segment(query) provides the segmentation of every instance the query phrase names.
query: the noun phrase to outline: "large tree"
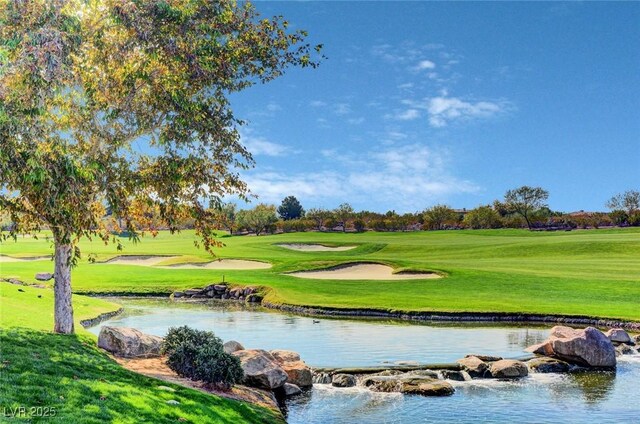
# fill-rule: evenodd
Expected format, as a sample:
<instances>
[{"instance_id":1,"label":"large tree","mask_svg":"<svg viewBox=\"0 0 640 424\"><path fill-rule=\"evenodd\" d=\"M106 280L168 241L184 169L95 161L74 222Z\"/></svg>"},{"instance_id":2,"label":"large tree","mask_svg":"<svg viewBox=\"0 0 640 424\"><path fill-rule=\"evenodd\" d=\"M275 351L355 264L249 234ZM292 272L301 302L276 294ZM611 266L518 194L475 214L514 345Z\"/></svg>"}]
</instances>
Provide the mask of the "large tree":
<instances>
[{"instance_id":1,"label":"large tree","mask_svg":"<svg viewBox=\"0 0 640 424\"><path fill-rule=\"evenodd\" d=\"M303 217L305 212L302 206L298 200L295 196L288 196L284 198L281 204L277 210L278 214L283 220L287 220L296 219Z\"/></svg>"},{"instance_id":2,"label":"large tree","mask_svg":"<svg viewBox=\"0 0 640 424\"><path fill-rule=\"evenodd\" d=\"M548 207L546 201L548 198L549 192L540 187L523 186L518 188L507 191L504 198L504 204L508 211L522 216L525 220L529 229L532 229L531 220L532 214L540 209Z\"/></svg>"},{"instance_id":3,"label":"large tree","mask_svg":"<svg viewBox=\"0 0 640 424\"><path fill-rule=\"evenodd\" d=\"M114 241L103 219L106 207L123 222L124 229L135 239L148 227L146 210L157 210L163 226L175 231L182 217L191 217L204 247L209 251L217 244L213 231L215 224L214 210L205 205L216 204L227 194L247 195L247 188L237 171L252 165L252 156L240 143L237 127L242 124L230 108L229 94L280 76L288 66L317 66L303 31L290 31L282 16L262 20L249 2L197 0L30 0L0 0L0 209L9 213L14 224L4 238L49 227L55 247L55 332L72 333L74 329L71 296L71 267L80 256L77 243L83 237Z\"/></svg>"},{"instance_id":4,"label":"large tree","mask_svg":"<svg viewBox=\"0 0 640 424\"><path fill-rule=\"evenodd\" d=\"M258 204L255 208L247 210L242 210L237 213L237 220L238 226L245 228L250 231L252 231L258 236L262 233L269 230L277 221L276 208L274 205Z\"/></svg>"},{"instance_id":5,"label":"large tree","mask_svg":"<svg viewBox=\"0 0 640 424\"><path fill-rule=\"evenodd\" d=\"M607 201L607 207L613 211L618 210L624 211L629 217L640 210L640 191L632 190L628 190L623 193L617 194Z\"/></svg>"},{"instance_id":6,"label":"large tree","mask_svg":"<svg viewBox=\"0 0 640 424\"><path fill-rule=\"evenodd\" d=\"M353 207L348 203L342 203L332 212L336 220L339 222L342 227L343 232L346 232L347 227L350 220L354 217L355 213Z\"/></svg>"},{"instance_id":7,"label":"large tree","mask_svg":"<svg viewBox=\"0 0 640 424\"><path fill-rule=\"evenodd\" d=\"M434 205L423 212L424 227L431 230L440 230L444 229L449 225L457 225L459 220L459 215L450 207L446 205Z\"/></svg>"}]
</instances>

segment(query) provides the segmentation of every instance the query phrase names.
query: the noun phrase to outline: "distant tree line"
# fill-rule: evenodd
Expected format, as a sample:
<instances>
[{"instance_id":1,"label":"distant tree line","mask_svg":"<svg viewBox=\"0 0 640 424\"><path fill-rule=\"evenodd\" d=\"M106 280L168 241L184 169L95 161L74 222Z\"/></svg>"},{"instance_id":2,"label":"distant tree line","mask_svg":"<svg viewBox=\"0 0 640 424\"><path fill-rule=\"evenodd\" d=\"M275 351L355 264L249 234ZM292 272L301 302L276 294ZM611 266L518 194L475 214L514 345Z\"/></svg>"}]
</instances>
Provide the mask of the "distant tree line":
<instances>
[{"instance_id":1,"label":"distant tree line","mask_svg":"<svg viewBox=\"0 0 640 424\"><path fill-rule=\"evenodd\" d=\"M238 210L236 204L222 204L217 210L220 227L233 234L237 232L261 234L283 232L325 231L344 232L384 231L391 232L427 230L522 228L533 230L569 230L579 228L597 228L611 226L640 226L640 191L630 190L613 196L606 204L610 212L588 212L582 211L567 213L550 210L547 203L549 192L540 187L523 186L506 192L503 200L495 200L491 205L481 205L473 209L454 209L447 205L439 204L417 212L400 214L392 210L385 213L366 211L355 211L349 203L343 203L334 209L314 208L305 211L298 199L293 196L287 196L278 207L274 205L259 204L250 209Z\"/></svg>"},{"instance_id":2,"label":"distant tree line","mask_svg":"<svg viewBox=\"0 0 640 424\"><path fill-rule=\"evenodd\" d=\"M630 190L614 195L606 203L609 212L576 211L568 213L550 210L547 203L549 192L539 187L523 186L506 192L503 199L471 209L454 209L448 205L438 204L421 211L400 214L393 210L383 213L368 211L355 211L349 203L343 203L334 209L316 208L304 209L296 196L287 196L279 206L261 203L249 209L239 209L235 203L211 204L209 208L217 223L218 229L227 231L231 234L242 233L265 234L312 231L337 232L362 232L366 231L393 232L431 230L521 228L533 230L563 230L595 228L615 226L640 226L640 191ZM151 232L164 229L159 221L157 208L146 208L144 215ZM9 214L0 212L0 228L6 230L13 225ZM184 217L176 227L180 229L194 229L194 218ZM107 209L107 217L112 218L112 212ZM120 232L119 227L114 227L113 232Z\"/></svg>"}]
</instances>

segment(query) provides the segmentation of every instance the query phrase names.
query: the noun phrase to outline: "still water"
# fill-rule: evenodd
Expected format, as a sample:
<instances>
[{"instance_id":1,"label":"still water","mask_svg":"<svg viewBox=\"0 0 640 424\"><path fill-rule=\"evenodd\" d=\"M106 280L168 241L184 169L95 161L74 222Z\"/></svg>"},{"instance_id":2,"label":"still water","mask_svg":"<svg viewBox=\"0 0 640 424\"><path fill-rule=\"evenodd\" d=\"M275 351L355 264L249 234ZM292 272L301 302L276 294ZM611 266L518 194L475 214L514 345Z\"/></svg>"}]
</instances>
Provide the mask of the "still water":
<instances>
[{"instance_id":1,"label":"still water","mask_svg":"<svg viewBox=\"0 0 640 424\"><path fill-rule=\"evenodd\" d=\"M546 339L549 329L544 327L466 324L442 325L375 320L312 318L219 302L199 303L178 303L163 299L143 299L117 298L116 302L124 306L125 313L100 325L135 327L143 332L163 336L170 326L184 325L213 331L224 340L237 340L248 348L295 350L310 366L368 366L408 362L422 363L452 362L470 353L516 357L524 355L523 348ZM313 390L288 401L288 422L293 424L336 423L634 423L640 423L640 354L619 358L617 373L557 374L534 374L515 382L476 380L469 382L451 382L456 388L455 395L444 398L430 398L392 394L374 393L362 388L337 389L327 385L315 385ZM97 334L101 326L89 330Z\"/></svg>"}]
</instances>

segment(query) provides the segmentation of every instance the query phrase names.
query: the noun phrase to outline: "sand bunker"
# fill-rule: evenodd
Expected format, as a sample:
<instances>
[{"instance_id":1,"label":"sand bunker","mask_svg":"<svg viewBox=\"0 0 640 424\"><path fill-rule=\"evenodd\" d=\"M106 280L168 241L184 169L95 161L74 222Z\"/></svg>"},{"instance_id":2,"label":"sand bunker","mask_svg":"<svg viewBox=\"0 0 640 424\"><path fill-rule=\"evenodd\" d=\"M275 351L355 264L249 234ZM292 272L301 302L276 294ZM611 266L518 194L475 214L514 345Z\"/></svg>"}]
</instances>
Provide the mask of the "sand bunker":
<instances>
[{"instance_id":1,"label":"sand bunker","mask_svg":"<svg viewBox=\"0 0 640 424\"><path fill-rule=\"evenodd\" d=\"M174 259L179 257L177 256L159 256L155 255L151 256L129 256L126 255L122 256L118 256L109 260L103 263L111 264L124 265L154 266L160 263L169 259Z\"/></svg>"},{"instance_id":2,"label":"sand bunker","mask_svg":"<svg viewBox=\"0 0 640 424\"><path fill-rule=\"evenodd\" d=\"M227 259L215 260L210 262L194 263L185 263L172 265L156 266L162 262L179 258L179 256L119 256L103 263L111 264L147 266L154 266L165 269L213 269L240 270L263 269L271 268L271 264L263 262L249 260Z\"/></svg>"},{"instance_id":3,"label":"sand bunker","mask_svg":"<svg viewBox=\"0 0 640 424\"><path fill-rule=\"evenodd\" d=\"M204 263L193 263L179 264L167 266L163 266L160 268L181 269L191 269L232 270L243 270L266 269L271 268L272 265L268 263L257 261L233 259L222 259Z\"/></svg>"},{"instance_id":4,"label":"sand bunker","mask_svg":"<svg viewBox=\"0 0 640 424\"><path fill-rule=\"evenodd\" d=\"M313 252L336 251L345 251L353 249L358 246L339 246L335 247L327 246L319 244L295 244L277 244L278 246L292 250L307 252Z\"/></svg>"},{"instance_id":5,"label":"sand bunker","mask_svg":"<svg viewBox=\"0 0 640 424\"><path fill-rule=\"evenodd\" d=\"M18 258L8 256L0 255L0 263L15 262L23 262L40 260L51 259L51 256L24 257Z\"/></svg>"},{"instance_id":6,"label":"sand bunker","mask_svg":"<svg viewBox=\"0 0 640 424\"><path fill-rule=\"evenodd\" d=\"M393 273L393 268L385 265L361 263L340 266L323 270L295 272L288 274L299 278L316 279L347 280L402 280L425 279L441 278L441 276L435 273Z\"/></svg>"}]
</instances>

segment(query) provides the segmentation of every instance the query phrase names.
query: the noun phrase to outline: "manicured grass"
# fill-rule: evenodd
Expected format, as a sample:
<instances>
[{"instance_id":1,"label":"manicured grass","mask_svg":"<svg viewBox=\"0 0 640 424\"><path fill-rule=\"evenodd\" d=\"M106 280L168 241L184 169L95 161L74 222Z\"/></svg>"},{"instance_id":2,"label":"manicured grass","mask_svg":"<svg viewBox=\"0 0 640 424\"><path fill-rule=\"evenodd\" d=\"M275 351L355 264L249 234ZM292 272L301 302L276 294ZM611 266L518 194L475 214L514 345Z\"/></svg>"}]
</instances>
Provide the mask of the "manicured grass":
<instances>
[{"instance_id":1,"label":"manicured grass","mask_svg":"<svg viewBox=\"0 0 640 424\"><path fill-rule=\"evenodd\" d=\"M171 270L156 268L89 263L85 260L74 270L73 285L76 293L118 293L122 294L169 293L176 289L200 286L224 278L231 283L260 285L272 288L267 295L267 301L302 305L347 308L368 308L409 311L514 312L596 316L640 321L640 311L637 300L640 296L640 228L562 232L531 232L523 230L450 231L430 232L341 234L317 233L295 233L270 236L222 237L226 247L218 250L219 257L265 260L275 265L271 269L239 271L205 270ZM446 278L432 280L370 281L307 280L285 275L291 271L316 268L357 261L369 261L389 264L397 270L434 271L442 273ZM137 245L128 245L123 252L117 252L114 246L85 242L81 246L85 254L94 253L100 261L121 254L141 255L146 254L183 255L177 262L210 260L207 254L193 246L193 233L188 231L172 236L163 232L156 238L146 238ZM2 255L38 255L52 252L50 242L25 238L2 246ZM2 263L0 275L14 275L30 281L36 272L51 270L51 262ZM277 243L321 243L331 245L358 245L356 249L339 252L299 252L279 247Z\"/></svg>"},{"instance_id":2,"label":"manicured grass","mask_svg":"<svg viewBox=\"0 0 640 424\"><path fill-rule=\"evenodd\" d=\"M79 325L80 320L96 316L103 312L115 310L118 306L101 300L74 295L74 305L77 335L58 335L47 332L53 325L52 314L53 296L51 290L39 289L0 283L0 421L8 420L13 412L25 408L15 419L28 422L79 423L173 423L177 422L198 423L275 423L282 422L278 415L270 410L245 403L225 399L139 375L121 367L96 346L96 338ZM157 386L171 386L176 392L162 391ZM168 400L177 400L179 405L166 404Z\"/></svg>"}]
</instances>

